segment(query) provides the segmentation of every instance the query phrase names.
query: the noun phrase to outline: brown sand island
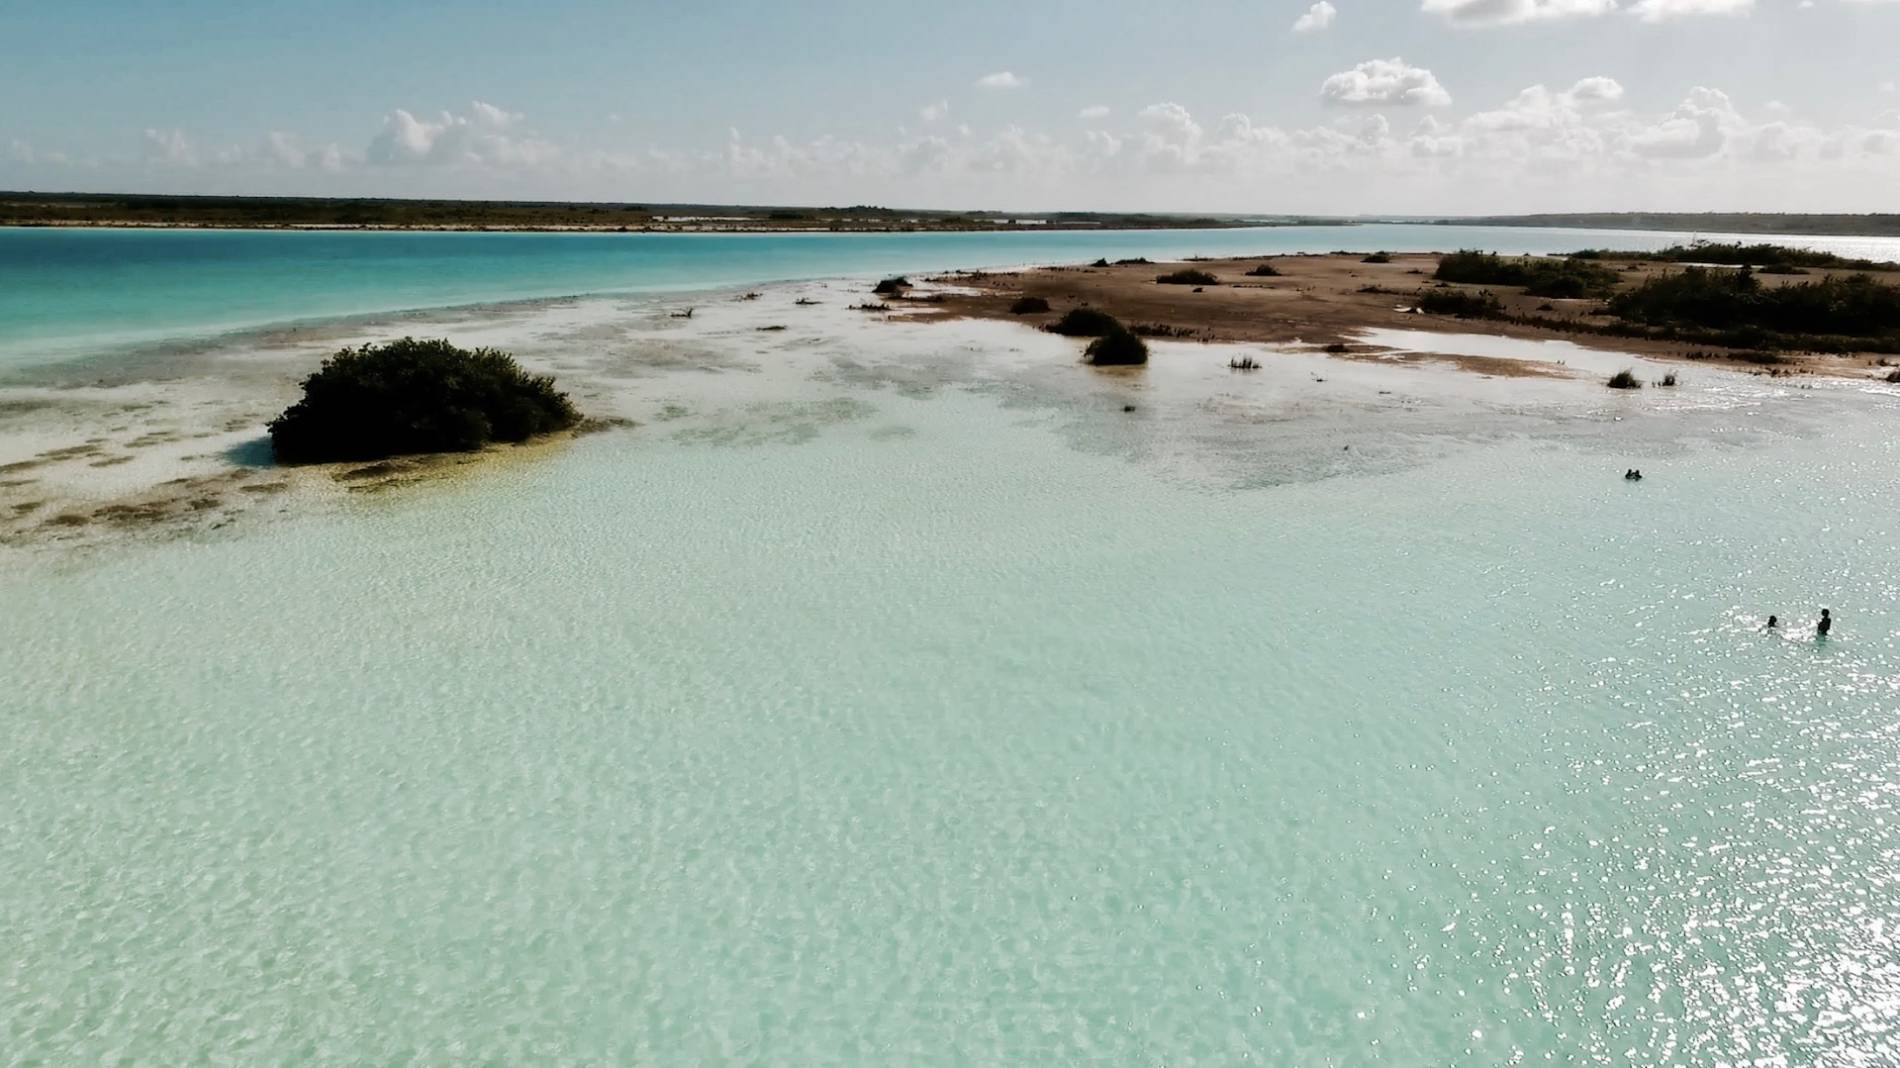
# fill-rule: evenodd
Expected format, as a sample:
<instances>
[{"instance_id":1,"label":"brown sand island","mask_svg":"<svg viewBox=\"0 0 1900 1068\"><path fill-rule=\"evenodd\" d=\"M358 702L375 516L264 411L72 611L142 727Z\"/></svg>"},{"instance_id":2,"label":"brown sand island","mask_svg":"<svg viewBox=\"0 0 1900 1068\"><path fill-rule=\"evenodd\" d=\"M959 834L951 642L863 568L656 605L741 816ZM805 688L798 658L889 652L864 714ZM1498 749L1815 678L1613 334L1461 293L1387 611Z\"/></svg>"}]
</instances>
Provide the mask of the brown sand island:
<instances>
[{"instance_id":1,"label":"brown sand island","mask_svg":"<svg viewBox=\"0 0 1900 1068\"><path fill-rule=\"evenodd\" d=\"M1095 364L1129 363L1136 334L1157 341L1153 362L1183 369L1197 341L1266 345L1207 354L1237 372L1320 377L1311 365L1330 358L1355 361L1362 415L1421 409L1491 412L1508 421L1521 403L1594 421L1602 413L1582 400L1628 369L1625 386L1671 386L1675 376L1624 353L1774 376L1817 375L1899 381L1900 275L1893 267L1830 261L1816 253L1699 247L1638 259L1605 252L1582 258L1343 254L957 273L912 284L820 280L687 298L601 296L419 312L265 331L149 353L128 368L0 385L0 567L10 549L101 544L134 534L170 536L311 511L382 507L382 490L495 476L555 457L576 434L640 424L656 436L718 444L806 440L824 427L874 412L852 390L893 386L917 397L955 381L1008 382L1063 405L1106 403L1119 413L1200 396L1176 414L1219 422L1240 403L1204 378L1133 372L1096 381L1061 367L1099 339L1030 332L1089 307L1127 326L1128 334L1103 333ZM455 336L474 348L521 352L528 386L556 374L587 420L557 404L553 422L439 445L411 443L279 456L260 432L293 409L318 362L404 336ZM1313 409L1306 393L1259 389L1243 429L1339 417L1347 408ZM1390 364L1448 364L1472 375L1385 374ZM1669 405L1604 405L1673 420ZM1597 345L1544 351L1500 338ZM1693 266L1695 258L1756 263L1756 268ZM352 416L330 427L354 435L364 430ZM1103 385L1107 393L1075 393L1080 382ZM472 424L461 419L439 428L459 434Z\"/></svg>"},{"instance_id":2,"label":"brown sand island","mask_svg":"<svg viewBox=\"0 0 1900 1068\"><path fill-rule=\"evenodd\" d=\"M1900 363L1900 265L1867 263L1763 245L1732 252L1733 246L1685 247L1658 253L1590 253L1575 257L1499 257L1475 253L1294 255L1196 260L1176 265L1138 260L998 272L958 272L927 279L940 290L886 294L887 299L930 302L908 318L1013 320L1044 328L1079 306L1107 312L1143 338L1317 346L1339 356L1443 362L1490 375L1567 376L1566 370L1546 362L1471 355L1400 354L1364 343L1360 332L1375 328L1567 341L1655 358L1689 361L1772 375L1807 374L1889 378ZM1695 261L1700 254L1717 261L1753 256L1762 268ZM1444 280L1474 276L1524 282L1529 271L1531 285ZM1187 279L1159 281L1186 271Z\"/></svg>"}]
</instances>

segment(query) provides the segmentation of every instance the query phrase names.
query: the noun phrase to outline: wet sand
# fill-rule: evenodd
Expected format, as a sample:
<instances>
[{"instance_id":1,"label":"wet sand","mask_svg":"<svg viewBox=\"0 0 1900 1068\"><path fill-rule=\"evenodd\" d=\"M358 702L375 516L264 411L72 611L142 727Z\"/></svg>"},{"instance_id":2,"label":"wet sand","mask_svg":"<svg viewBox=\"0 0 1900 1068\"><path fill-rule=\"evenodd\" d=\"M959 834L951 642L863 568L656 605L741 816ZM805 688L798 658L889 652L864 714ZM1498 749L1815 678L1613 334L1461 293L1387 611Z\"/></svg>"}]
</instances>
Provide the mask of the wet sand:
<instances>
[{"instance_id":1,"label":"wet sand","mask_svg":"<svg viewBox=\"0 0 1900 1068\"><path fill-rule=\"evenodd\" d=\"M576 434L476 453L355 464L276 467L264 425L297 397L300 380L337 349L408 334L512 351L531 372L553 375L597 430L629 442L628 464L638 465L640 442L660 438L718 448L807 440L853 423L877 441L906 432L878 412L878 396L922 401L949 389L991 393L1077 428L1079 441L1113 440L1143 461L1185 477L1247 482L1324 478L1350 458L1350 468L1404 466L1446 440L1492 435L1596 435L1609 423L1659 438L1732 432L1729 413L1748 411L1751 428L1796 418L1803 386L1893 392L1893 387L1814 376L1767 378L1700 365L1677 390L1606 391L1603 376L1628 367L1654 382L1681 356L1667 345L1638 347L1401 312L1393 294L1359 292L1366 285L1416 284L1422 256L1375 267L1335 257L1278 257L1288 277L1207 288L1154 285L1155 265L971 275L918 285L906 298L879 302L866 279L774 285L747 291L666 296L569 298L378 316L101 354L0 380L0 552L85 549L141 538L190 537L244 524L403 499L405 493L479 487L521 466L561 461ZM1153 357L1146 368L1099 370L1081 365L1081 342L1035 328L1051 316L1009 316L1006 303L1021 292L1044 293L1058 309L1086 300L1180 336L1150 338ZM1257 260L1199 264L1226 279ZM1258 372L1230 371L1230 359L1257 358Z\"/></svg>"}]
</instances>

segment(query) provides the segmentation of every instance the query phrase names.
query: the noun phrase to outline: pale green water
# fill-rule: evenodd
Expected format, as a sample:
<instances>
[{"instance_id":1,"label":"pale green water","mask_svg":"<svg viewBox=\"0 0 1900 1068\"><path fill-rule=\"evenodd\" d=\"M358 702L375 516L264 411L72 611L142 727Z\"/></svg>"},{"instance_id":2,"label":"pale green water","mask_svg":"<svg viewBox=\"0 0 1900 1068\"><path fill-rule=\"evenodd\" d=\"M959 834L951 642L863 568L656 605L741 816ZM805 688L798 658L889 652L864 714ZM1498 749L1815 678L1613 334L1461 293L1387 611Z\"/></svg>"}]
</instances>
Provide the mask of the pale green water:
<instances>
[{"instance_id":1,"label":"pale green water","mask_svg":"<svg viewBox=\"0 0 1900 1068\"><path fill-rule=\"evenodd\" d=\"M0 992L0 1040L14 1061L786 1064L1587 1064L1891 1064L1900 1005L1895 792L1900 676L1892 549L1900 518L1891 410L1845 394L1815 395L1794 432L1741 433L1753 416L1718 416L1707 444L1632 428L1627 442L1491 440L1400 471L1252 488L1159 470L1137 421L977 393L855 391L740 438L649 432L590 440L547 464L218 540L130 548L0 585L6 748L0 758L0 906L10 941ZM1843 621L1829 644L1757 633L1757 612L1803 620L1824 603ZM1614 477L1633 453L1652 474L1639 488Z\"/></svg>"},{"instance_id":2,"label":"pale green water","mask_svg":"<svg viewBox=\"0 0 1900 1068\"><path fill-rule=\"evenodd\" d=\"M1567 347L1391 332L1393 346L1564 361L1582 380L1504 379L1272 352L1257 375L1229 373L1224 349L1161 343L1145 372L1101 375L1076 365L1073 342L1006 327L877 325L843 308L863 286L811 286L741 303L703 295L689 324L640 299L561 302L402 320L403 328L511 348L566 382L589 411L632 415L641 425L459 481L245 516L228 529L0 555L0 1063L540 1063L922 1065L1882 1065L1900 1062L1900 835L1894 810L1900 754L1899 390L1686 371L1682 388L1607 396L1600 374L1642 361ZM67 384L0 388L0 433L88 417L218 420L334 339L289 356L246 338L129 366L132 387ZM1824 605L1842 621L1824 645L1805 629Z\"/></svg>"},{"instance_id":3,"label":"pale green water","mask_svg":"<svg viewBox=\"0 0 1900 1068\"><path fill-rule=\"evenodd\" d=\"M318 318L591 293L675 291L744 286L771 281L1145 256L1240 255L1333 250L1429 251L1479 247L1507 252L1549 253L1587 247L1656 248L1689 240L1693 234L1630 231L1380 224L1359 226L1177 231L1060 231L1004 233L674 235L0 229L0 376L17 366L96 354L105 345L199 338L213 331L268 326ZM1900 238L1796 236L1776 240L1857 257L1900 261Z\"/></svg>"}]
</instances>

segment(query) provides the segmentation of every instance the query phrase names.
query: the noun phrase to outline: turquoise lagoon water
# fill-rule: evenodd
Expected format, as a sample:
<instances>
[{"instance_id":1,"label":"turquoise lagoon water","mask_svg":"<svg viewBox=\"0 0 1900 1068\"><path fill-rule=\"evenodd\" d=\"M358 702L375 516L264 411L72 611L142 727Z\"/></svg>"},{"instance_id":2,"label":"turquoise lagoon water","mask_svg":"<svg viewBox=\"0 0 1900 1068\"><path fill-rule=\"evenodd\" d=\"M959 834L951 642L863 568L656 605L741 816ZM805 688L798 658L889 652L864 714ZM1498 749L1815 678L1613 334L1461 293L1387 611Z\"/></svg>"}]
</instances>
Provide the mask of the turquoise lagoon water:
<instances>
[{"instance_id":1,"label":"turquoise lagoon water","mask_svg":"<svg viewBox=\"0 0 1900 1068\"><path fill-rule=\"evenodd\" d=\"M1390 407L1358 414L1324 399L1377 367L1228 378L1174 346L1142 377L1103 377L1064 364L982 376L962 366L991 335L952 335L881 371L847 359L716 425L649 423L526 465L202 536L31 558L0 574L0 1048L17 1063L1244 1064L1880 1065L1900 1060L1900 576L1900 455L1892 390L1795 389L1695 370L1677 400L1541 385L1438 418L1422 383L1465 382L1450 372L1392 368ZM1302 394L1271 418L1246 405L1245 389ZM1825 644L1804 629L1824 604L1842 621ZM688 371L694 389L713 390L738 372Z\"/></svg>"},{"instance_id":2,"label":"turquoise lagoon water","mask_svg":"<svg viewBox=\"0 0 1900 1068\"><path fill-rule=\"evenodd\" d=\"M80 230L0 228L0 372L12 364L95 352L104 343L168 339L314 318L587 293L707 289L782 280L1117 258L1345 250L1427 251L1469 247L1538 254L1588 247L1653 248L1686 240L1689 234L1411 225L1230 230L856 235L808 234L703 235ZM1863 257L1900 260L1900 239L1818 237L1781 239Z\"/></svg>"}]
</instances>

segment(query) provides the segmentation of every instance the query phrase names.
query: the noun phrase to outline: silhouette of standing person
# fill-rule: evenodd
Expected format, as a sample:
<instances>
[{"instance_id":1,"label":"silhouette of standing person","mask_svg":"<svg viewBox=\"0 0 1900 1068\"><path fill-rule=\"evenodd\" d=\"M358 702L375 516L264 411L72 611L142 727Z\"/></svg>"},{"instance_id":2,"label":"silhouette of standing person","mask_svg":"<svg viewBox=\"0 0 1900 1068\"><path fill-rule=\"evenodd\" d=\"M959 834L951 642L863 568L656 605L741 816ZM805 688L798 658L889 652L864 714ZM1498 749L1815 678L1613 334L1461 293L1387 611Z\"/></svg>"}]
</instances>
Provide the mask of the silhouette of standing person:
<instances>
[{"instance_id":1,"label":"silhouette of standing person","mask_svg":"<svg viewBox=\"0 0 1900 1068\"><path fill-rule=\"evenodd\" d=\"M1824 608L1821 614L1821 618L1817 624L1816 629L1817 638L1824 638L1828 637L1832 624L1831 614L1830 610Z\"/></svg>"}]
</instances>

